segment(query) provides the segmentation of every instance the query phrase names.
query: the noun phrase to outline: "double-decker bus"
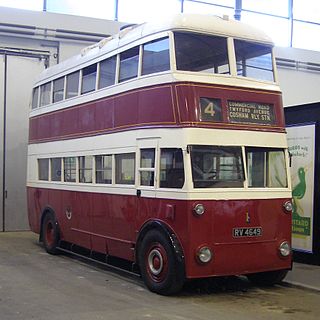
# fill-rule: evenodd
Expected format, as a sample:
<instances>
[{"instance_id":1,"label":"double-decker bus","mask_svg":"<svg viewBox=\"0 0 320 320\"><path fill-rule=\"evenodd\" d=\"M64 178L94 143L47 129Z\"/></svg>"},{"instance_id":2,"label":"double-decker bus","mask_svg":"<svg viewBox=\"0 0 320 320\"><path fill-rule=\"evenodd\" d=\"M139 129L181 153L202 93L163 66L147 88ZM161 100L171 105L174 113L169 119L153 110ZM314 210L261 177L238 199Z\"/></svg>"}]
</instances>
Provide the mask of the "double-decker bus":
<instances>
[{"instance_id":1,"label":"double-decker bus","mask_svg":"<svg viewBox=\"0 0 320 320\"><path fill-rule=\"evenodd\" d=\"M235 275L245 275L254 282L260 284L273 284L282 280L291 266L291 196L288 154L281 94L278 84L272 41L262 32L241 23L224 18L201 15L177 15L162 21L127 27L119 33L85 49L78 55L44 71L34 86L30 111L27 187L29 220L32 231L38 233L48 253L55 254L61 249L84 248L90 257L99 257L107 264L116 258L130 263L138 269L147 287L154 292L167 295L178 292L188 279Z\"/></svg>"}]
</instances>

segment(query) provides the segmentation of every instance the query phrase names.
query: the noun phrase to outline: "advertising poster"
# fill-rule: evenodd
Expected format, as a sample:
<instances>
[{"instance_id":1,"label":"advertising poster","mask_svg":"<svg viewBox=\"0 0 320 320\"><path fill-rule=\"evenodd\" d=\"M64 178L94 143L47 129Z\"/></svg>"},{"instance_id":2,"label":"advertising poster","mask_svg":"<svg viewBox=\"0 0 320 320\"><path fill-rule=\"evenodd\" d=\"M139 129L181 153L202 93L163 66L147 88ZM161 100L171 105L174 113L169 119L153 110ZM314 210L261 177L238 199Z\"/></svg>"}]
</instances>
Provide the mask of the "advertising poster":
<instances>
[{"instance_id":1,"label":"advertising poster","mask_svg":"<svg viewBox=\"0 0 320 320\"><path fill-rule=\"evenodd\" d=\"M314 123L309 125L300 125L287 128L289 151L291 155L291 172L292 186L293 208L292 233L292 246L295 250L307 252L312 252L313 227L314 197L314 175L315 141L315 127Z\"/></svg>"}]
</instances>

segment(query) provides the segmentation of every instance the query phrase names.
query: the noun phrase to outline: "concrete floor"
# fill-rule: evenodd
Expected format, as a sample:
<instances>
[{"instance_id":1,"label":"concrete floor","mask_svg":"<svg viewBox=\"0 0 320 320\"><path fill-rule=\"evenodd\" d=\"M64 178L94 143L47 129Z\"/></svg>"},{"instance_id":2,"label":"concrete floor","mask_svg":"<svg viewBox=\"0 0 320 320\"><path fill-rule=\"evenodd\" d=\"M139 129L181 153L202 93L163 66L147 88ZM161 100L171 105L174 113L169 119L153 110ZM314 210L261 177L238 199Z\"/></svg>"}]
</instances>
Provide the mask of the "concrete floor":
<instances>
[{"instance_id":1,"label":"concrete floor","mask_svg":"<svg viewBox=\"0 0 320 320\"><path fill-rule=\"evenodd\" d=\"M147 290L140 279L103 268L98 267L92 263L85 262L67 255L52 256L47 254L38 243L37 236L28 231L17 233L0 233L0 320L34 319L39 320L93 320L98 319L123 320L140 319L182 320L213 319L217 320L264 319L319 319L320 311L320 293L314 291L297 288L281 286L266 289L250 286L247 281L234 277L226 280L220 279L209 283L201 281L189 283L179 295L172 297L165 297L154 294Z\"/></svg>"}]
</instances>

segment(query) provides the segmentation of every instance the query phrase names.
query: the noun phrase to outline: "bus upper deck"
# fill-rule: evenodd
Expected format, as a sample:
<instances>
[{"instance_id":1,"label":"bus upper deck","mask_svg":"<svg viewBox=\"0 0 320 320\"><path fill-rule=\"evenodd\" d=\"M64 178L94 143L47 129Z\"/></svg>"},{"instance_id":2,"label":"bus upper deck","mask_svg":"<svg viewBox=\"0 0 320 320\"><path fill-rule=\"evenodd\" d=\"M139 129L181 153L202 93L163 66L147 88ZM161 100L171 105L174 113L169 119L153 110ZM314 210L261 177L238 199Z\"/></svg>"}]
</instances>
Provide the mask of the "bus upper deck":
<instances>
[{"instance_id":1,"label":"bus upper deck","mask_svg":"<svg viewBox=\"0 0 320 320\"><path fill-rule=\"evenodd\" d=\"M216 17L206 17L195 15L178 15L168 22L160 24L145 24L125 29L116 36L102 40L99 44L83 50L81 54L43 72L34 88L30 117L30 143L33 143L86 135L152 126L199 126L221 128L228 124L230 128L240 128L244 126L256 130L283 131L284 122L280 89L276 81L277 77L271 40L263 34L252 30L247 26L234 21L229 21ZM106 117L112 121L85 128L71 128L69 123L64 124L63 119L82 117L79 113L87 114L91 118L101 119ZM118 116L127 110L128 120Z\"/></svg>"}]
</instances>

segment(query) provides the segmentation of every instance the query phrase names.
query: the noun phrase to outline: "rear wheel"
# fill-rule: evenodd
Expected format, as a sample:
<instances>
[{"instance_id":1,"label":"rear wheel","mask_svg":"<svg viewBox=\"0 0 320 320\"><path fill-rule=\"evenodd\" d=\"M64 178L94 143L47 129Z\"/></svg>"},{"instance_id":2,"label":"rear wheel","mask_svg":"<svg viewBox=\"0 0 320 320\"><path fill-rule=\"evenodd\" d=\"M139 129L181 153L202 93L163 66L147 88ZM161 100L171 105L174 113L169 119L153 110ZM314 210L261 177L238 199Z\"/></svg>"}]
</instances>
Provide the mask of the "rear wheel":
<instances>
[{"instance_id":1,"label":"rear wheel","mask_svg":"<svg viewBox=\"0 0 320 320\"><path fill-rule=\"evenodd\" d=\"M157 230L151 230L143 238L139 252L139 264L142 277L149 290L164 295L168 295L176 293L182 288L185 279L184 272L183 263L178 260L168 237L164 234Z\"/></svg>"},{"instance_id":2,"label":"rear wheel","mask_svg":"<svg viewBox=\"0 0 320 320\"><path fill-rule=\"evenodd\" d=\"M251 282L257 285L264 286L271 286L281 282L284 279L288 272L288 270L276 270L278 271L273 271L257 273L253 274L248 274L247 277Z\"/></svg>"},{"instance_id":3,"label":"rear wheel","mask_svg":"<svg viewBox=\"0 0 320 320\"><path fill-rule=\"evenodd\" d=\"M49 212L45 214L42 224L42 236L44 247L47 252L51 254L57 254L58 252L57 248L59 243L60 238L58 225L55 218L53 213Z\"/></svg>"}]
</instances>

